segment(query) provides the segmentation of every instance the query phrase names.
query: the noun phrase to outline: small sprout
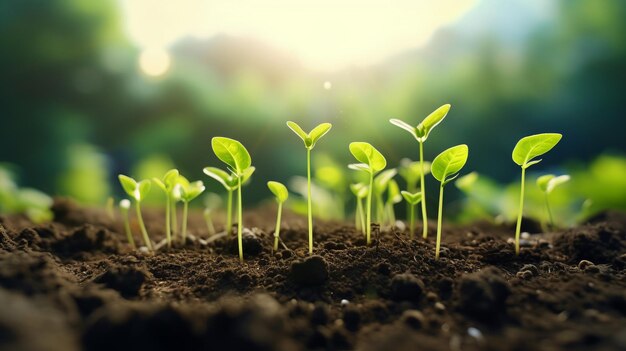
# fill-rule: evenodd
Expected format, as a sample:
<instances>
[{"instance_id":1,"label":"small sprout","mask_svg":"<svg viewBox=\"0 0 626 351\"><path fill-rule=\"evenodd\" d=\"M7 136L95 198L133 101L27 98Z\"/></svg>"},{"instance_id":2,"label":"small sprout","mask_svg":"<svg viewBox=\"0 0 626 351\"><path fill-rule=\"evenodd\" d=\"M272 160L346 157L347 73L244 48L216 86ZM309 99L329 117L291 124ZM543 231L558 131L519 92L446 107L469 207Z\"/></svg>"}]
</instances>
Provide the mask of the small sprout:
<instances>
[{"instance_id":1,"label":"small sprout","mask_svg":"<svg viewBox=\"0 0 626 351\"><path fill-rule=\"evenodd\" d=\"M216 233L212 218L213 211L221 206L222 199L216 194L212 193L208 193L204 198L204 204L205 208L203 214L209 235L213 235Z\"/></svg>"},{"instance_id":2,"label":"small sprout","mask_svg":"<svg viewBox=\"0 0 626 351\"><path fill-rule=\"evenodd\" d=\"M267 185L269 189L275 196L278 204L276 226L274 234L274 243L273 250L276 251L278 250L279 236L281 223L282 205L288 198L288 191L286 187L282 183L274 181L268 181Z\"/></svg>"},{"instance_id":3,"label":"small sprout","mask_svg":"<svg viewBox=\"0 0 626 351\"><path fill-rule=\"evenodd\" d=\"M412 161L407 158L405 158L400 161L400 165L398 169L398 175L405 180L407 187L407 191L414 192L418 190L418 184L420 183L422 168L419 161ZM425 175L430 174L431 163L427 161L424 161L424 169Z\"/></svg>"},{"instance_id":4,"label":"small sprout","mask_svg":"<svg viewBox=\"0 0 626 351\"><path fill-rule=\"evenodd\" d=\"M153 178L153 182L165 193L166 197L165 209L166 215L165 228L167 245L171 248L172 236L171 234L172 230L171 218L172 206L172 202L174 201L175 195L174 193L177 192L176 186L178 183L179 171L176 169L172 169L167 171L162 179L157 178Z\"/></svg>"},{"instance_id":5,"label":"small sprout","mask_svg":"<svg viewBox=\"0 0 626 351\"><path fill-rule=\"evenodd\" d=\"M435 258L438 259L440 250L442 222L443 194L444 186L451 181L458 177L458 172L462 169L466 162L468 157L468 146L464 144L461 144L448 149L439 154L433 161L431 171L434 178L440 181L440 189L438 213L438 219L437 234Z\"/></svg>"},{"instance_id":6,"label":"small sprout","mask_svg":"<svg viewBox=\"0 0 626 351\"><path fill-rule=\"evenodd\" d=\"M422 195L421 191L413 193L406 191L401 191L402 196L409 205L409 218L410 222L409 226L410 234L411 241L414 237L414 219L415 207L422 199Z\"/></svg>"},{"instance_id":7,"label":"small sprout","mask_svg":"<svg viewBox=\"0 0 626 351\"><path fill-rule=\"evenodd\" d=\"M236 191L239 185L239 181L236 175L225 171L215 167L206 167L202 170L205 174L221 183L227 191L227 218L225 228L225 230L229 236L231 235L232 221L232 208L233 192ZM244 172L242 183L245 185L254 172L256 167L250 166Z\"/></svg>"},{"instance_id":8,"label":"small sprout","mask_svg":"<svg viewBox=\"0 0 626 351\"><path fill-rule=\"evenodd\" d=\"M201 194L205 189L205 187L202 181L195 181L193 182L189 182L180 188L181 192L181 199L183 203L183 211L182 234L182 239L183 243L186 243L187 230L188 212L188 206L190 202Z\"/></svg>"},{"instance_id":9,"label":"small sprout","mask_svg":"<svg viewBox=\"0 0 626 351\"><path fill-rule=\"evenodd\" d=\"M243 178L248 170L251 166L251 157L247 150L240 142L233 139L222 137L214 137L212 140L212 149L216 156L223 162L229 166L229 170L234 174L238 182L237 190L238 194L238 248L240 261L243 262L244 258L243 253L242 232L243 228L242 207L242 190Z\"/></svg>"},{"instance_id":10,"label":"small sprout","mask_svg":"<svg viewBox=\"0 0 626 351\"><path fill-rule=\"evenodd\" d=\"M123 188L128 195L135 200L136 211L137 217L144 241L148 250L152 250L152 245L149 237L142 217L140 205L142 200L146 197L150 190L151 186L150 180L144 180L137 182L132 178L122 174L119 174L118 178Z\"/></svg>"},{"instance_id":11,"label":"small sprout","mask_svg":"<svg viewBox=\"0 0 626 351\"><path fill-rule=\"evenodd\" d=\"M384 169L387 164L385 157L376 149L371 144L364 142L352 142L349 146L350 151L355 158L362 163L354 164L350 164L349 167L354 170L364 171L369 174L369 184L367 197L366 214L366 241L369 246L371 242L371 203L374 184L374 175Z\"/></svg>"},{"instance_id":12,"label":"small sprout","mask_svg":"<svg viewBox=\"0 0 626 351\"><path fill-rule=\"evenodd\" d=\"M398 119L391 119L390 122L395 125L409 132L418 141L419 145L420 160L421 170L420 174L422 194L422 219L424 224L423 227L423 238L426 239L428 234L427 217L425 191L425 180L424 176L427 172L425 166L423 146L433 128L434 128L445 118L451 107L449 104L445 104L434 111L415 127L412 126Z\"/></svg>"},{"instance_id":13,"label":"small sprout","mask_svg":"<svg viewBox=\"0 0 626 351\"><path fill-rule=\"evenodd\" d=\"M364 236L366 235L365 222L365 217L363 211L363 199L367 196L368 192L368 188L365 184L361 183L357 183L353 184L350 184L350 188L351 192L355 195L356 199L357 206L355 216L355 226L357 229L361 229Z\"/></svg>"},{"instance_id":14,"label":"small sprout","mask_svg":"<svg viewBox=\"0 0 626 351\"><path fill-rule=\"evenodd\" d=\"M533 159L544 154L551 150L561 139L562 135L558 133L543 133L525 137L519 140L515 146L512 154L512 158L515 163L520 166L522 170L521 177L521 184L519 206L515 237L515 249L516 255L519 255L519 239L521 227L524 199L525 175L525 170L529 167L542 161Z\"/></svg>"},{"instance_id":15,"label":"small sprout","mask_svg":"<svg viewBox=\"0 0 626 351\"><path fill-rule=\"evenodd\" d=\"M307 191L308 226L309 232L309 254L312 254L313 250L313 235L312 212L311 181L311 152L318 140L324 136L333 126L329 123L323 123L316 126L309 134L305 133L299 125L289 120L286 125L297 135L303 140L307 153L307 182L308 186Z\"/></svg>"},{"instance_id":16,"label":"small sprout","mask_svg":"<svg viewBox=\"0 0 626 351\"><path fill-rule=\"evenodd\" d=\"M387 201L385 205L385 210L387 219L390 226L394 226L396 221L394 208L393 206L401 201L402 201L402 197L400 189L398 183L393 179L388 183L387 197Z\"/></svg>"},{"instance_id":17,"label":"small sprout","mask_svg":"<svg viewBox=\"0 0 626 351\"><path fill-rule=\"evenodd\" d=\"M536 182L541 191L544 193L546 208L548 214L549 226L551 229L554 225L554 221L551 209L549 203L549 194L559 185L568 182L571 176L567 175L556 176L552 174L548 174L539 177Z\"/></svg>"},{"instance_id":18,"label":"small sprout","mask_svg":"<svg viewBox=\"0 0 626 351\"><path fill-rule=\"evenodd\" d=\"M383 198L383 194L387 189L389 184L393 177L397 174L397 170L393 168L383 171L375 177L374 182L374 199L376 206L375 205L376 210L375 214L376 222L382 224L385 220L385 204Z\"/></svg>"},{"instance_id":19,"label":"small sprout","mask_svg":"<svg viewBox=\"0 0 626 351\"><path fill-rule=\"evenodd\" d=\"M136 247L130 226L129 219L129 211L131 204L129 200L128 199L124 199L120 201L119 206L121 210L124 223L125 230L127 237L127 239L130 245L133 249L136 249Z\"/></svg>"}]
</instances>

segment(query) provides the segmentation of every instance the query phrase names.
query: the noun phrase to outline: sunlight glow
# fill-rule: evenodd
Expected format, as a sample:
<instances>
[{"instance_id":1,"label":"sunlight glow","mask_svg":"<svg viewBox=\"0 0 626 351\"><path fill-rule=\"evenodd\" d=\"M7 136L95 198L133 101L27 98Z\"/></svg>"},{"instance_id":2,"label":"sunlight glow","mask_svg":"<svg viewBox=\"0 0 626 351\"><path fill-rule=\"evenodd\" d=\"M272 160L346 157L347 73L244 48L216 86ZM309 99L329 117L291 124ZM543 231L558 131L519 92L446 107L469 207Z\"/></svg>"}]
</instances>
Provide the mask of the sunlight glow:
<instances>
[{"instance_id":1,"label":"sunlight glow","mask_svg":"<svg viewBox=\"0 0 626 351\"><path fill-rule=\"evenodd\" d=\"M139 57L139 65L142 71L146 74L153 77L160 76L167 72L170 66L170 58L168 53L163 49L149 48L142 51Z\"/></svg>"}]
</instances>

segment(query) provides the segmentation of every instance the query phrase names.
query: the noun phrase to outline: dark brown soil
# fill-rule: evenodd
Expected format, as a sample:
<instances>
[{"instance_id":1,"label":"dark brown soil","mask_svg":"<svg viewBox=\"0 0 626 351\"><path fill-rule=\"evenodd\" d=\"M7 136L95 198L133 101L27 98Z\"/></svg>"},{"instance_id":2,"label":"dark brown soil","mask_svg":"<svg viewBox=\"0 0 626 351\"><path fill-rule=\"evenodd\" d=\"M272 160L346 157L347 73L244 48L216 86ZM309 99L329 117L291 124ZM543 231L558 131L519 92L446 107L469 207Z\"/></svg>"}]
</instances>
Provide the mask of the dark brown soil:
<instances>
[{"instance_id":1,"label":"dark brown soil","mask_svg":"<svg viewBox=\"0 0 626 351\"><path fill-rule=\"evenodd\" d=\"M441 259L434 260L434 226L429 240L409 240L406 232L382 230L371 247L366 247L362 235L346 224L316 222L314 256L308 256L306 219L284 214L283 245L277 253L271 253L274 208L261 208L247 214L244 220L247 228L245 264L239 263L233 240L224 238L205 243L208 236L200 215L193 212L189 229L196 239L150 255L129 249L120 221L111 220L100 210L79 208L66 200L55 201L56 221L37 226L20 217L0 217L0 350L183 350L190 349L245 350L560 350L626 350L626 214L607 213L579 227L555 233L535 234L523 242L521 256L515 257L511 242L512 228L483 223L465 227L445 227ZM148 210L146 218L153 241L163 237L161 212Z\"/></svg>"}]
</instances>

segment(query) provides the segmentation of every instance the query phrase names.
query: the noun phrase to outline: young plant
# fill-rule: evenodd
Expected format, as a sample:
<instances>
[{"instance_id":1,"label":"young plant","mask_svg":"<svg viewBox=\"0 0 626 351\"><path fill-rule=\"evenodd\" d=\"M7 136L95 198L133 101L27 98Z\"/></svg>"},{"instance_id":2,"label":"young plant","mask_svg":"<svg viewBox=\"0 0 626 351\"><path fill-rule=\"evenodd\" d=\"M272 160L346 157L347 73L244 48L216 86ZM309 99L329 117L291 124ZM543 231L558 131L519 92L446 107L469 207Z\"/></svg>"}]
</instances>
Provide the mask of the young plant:
<instances>
[{"instance_id":1,"label":"young plant","mask_svg":"<svg viewBox=\"0 0 626 351\"><path fill-rule=\"evenodd\" d=\"M297 135L303 140L307 153L307 197L309 240L309 254L312 254L313 250L313 235L312 212L311 183L311 151L314 147L317 141L321 138L331 129L332 125L329 123L323 123L317 126L309 133L305 133L299 125L289 120L286 125Z\"/></svg>"},{"instance_id":2,"label":"young plant","mask_svg":"<svg viewBox=\"0 0 626 351\"><path fill-rule=\"evenodd\" d=\"M225 230L230 237L232 229L232 217L233 197L233 193L239 188L239 180L236 175L214 167L206 167L202 170L205 174L221 183L227 191L227 216ZM251 166L244 170L241 184L246 183L255 171L255 167Z\"/></svg>"},{"instance_id":3,"label":"young plant","mask_svg":"<svg viewBox=\"0 0 626 351\"><path fill-rule=\"evenodd\" d=\"M157 178L153 178L153 181L165 194L166 201L165 206L166 218L165 223L166 239L168 247L171 247L172 237L171 233L172 231L171 217L172 207L172 201L174 201L174 192L177 182L179 175L178 169L171 169L165 173L162 179Z\"/></svg>"},{"instance_id":4,"label":"young plant","mask_svg":"<svg viewBox=\"0 0 626 351\"><path fill-rule=\"evenodd\" d=\"M402 197L400 189L398 183L393 179L388 183L387 196L387 200L385 204L385 209L386 217L390 226L393 227L395 224L396 220L394 208L394 205L402 201Z\"/></svg>"},{"instance_id":5,"label":"young plant","mask_svg":"<svg viewBox=\"0 0 626 351\"><path fill-rule=\"evenodd\" d=\"M365 217L363 207L363 199L367 196L368 192L368 188L365 184L361 183L356 183L354 184L350 184L350 188L351 192L355 195L356 199L357 206L355 214L355 227L361 230L365 237L366 232Z\"/></svg>"},{"instance_id":6,"label":"young plant","mask_svg":"<svg viewBox=\"0 0 626 351\"><path fill-rule=\"evenodd\" d=\"M385 203L383 199L383 195L387 189L389 184L393 177L397 174L397 170L394 168L383 171L375 177L374 182L374 192L375 210L376 208L375 214L376 222L382 224L385 220Z\"/></svg>"},{"instance_id":7,"label":"young plant","mask_svg":"<svg viewBox=\"0 0 626 351\"><path fill-rule=\"evenodd\" d=\"M247 150L240 142L233 139L222 137L214 137L212 140L212 149L216 156L223 162L228 165L229 169L235 176L238 182L237 188L238 204L238 232L237 230L239 257L242 263L244 259L243 253L242 234L243 225L242 222L242 190L243 178L246 174L246 170L251 167L251 157Z\"/></svg>"},{"instance_id":8,"label":"young plant","mask_svg":"<svg viewBox=\"0 0 626 351\"><path fill-rule=\"evenodd\" d=\"M186 243L187 230L188 214L188 206L190 202L202 193L206 189L202 181L195 181L193 182L188 182L183 186L180 187L181 195L181 199L183 204L182 240L183 244Z\"/></svg>"},{"instance_id":9,"label":"young plant","mask_svg":"<svg viewBox=\"0 0 626 351\"><path fill-rule=\"evenodd\" d=\"M415 224L414 226L415 218L415 207L422 199L422 195L421 191L419 192L412 193L408 191L401 191L401 195L406 201L409 205L409 223L410 239L413 240L414 238Z\"/></svg>"},{"instance_id":10,"label":"young plant","mask_svg":"<svg viewBox=\"0 0 626 351\"><path fill-rule=\"evenodd\" d=\"M567 175L556 176L552 174L548 174L539 177L536 182L541 191L544 193L546 208L548 216L548 225L551 229L554 225L554 221L551 209L549 203L549 194L559 185L568 182L571 176Z\"/></svg>"},{"instance_id":11,"label":"young plant","mask_svg":"<svg viewBox=\"0 0 626 351\"><path fill-rule=\"evenodd\" d=\"M374 175L384 169L387 164L385 157L376 149L371 144L364 142L352 142L349 146L350 151L357 161L362 163L350 164L349 168L356 170L368 172L369 176L369 183L366 208L366 240L368 246L371 242L371 206L374 183Z\"/></svg>"},{"instance_id":12,"label":"young plant","mask_svg":"<svg viewBox=\"0 0 626 351\"><path fill-rule=\"evenodd\" d=\"M132 178L122 174L119 174L118 178L123 188L128 195L135 200L136 213L139 224L146 247L150 250L152 250L152 245L145 226L142 216L140 205L142 200L146 197L150 190L151 186L150 180L143 180L139 182L136 181Z\"/></svg>"},{"instance_id":13,"label":"young plant","mask_svg":"<svg viewBox=\"0 0 626 351\"><path fill-rule=\"evenodd\" d=\"M130 245L133 249L136 249L136 247L130 226L129 219L129 211L131 204L129 200L128 199L124 199L120 201L119 206L121 210L123 219L124 221L124 226L127 237L127 239Z\"/></svg>"},{"instance_id":14,"label":"young plant","mask_svg":"<svg viewBox=\"0 0 626 351\"><path fill-rule=\"evenodd\" d=\"M405 158L400 161L400 165L398 168L398 173L402 179L406 182L407 187L407 191L411 192L415 192L419 189L418 185L420 182L422 171L422 166L419 161L412 161L407 158ZM431 163L427 161L423 161L423 166L425 175L430 174Z\"/></svg>"},{"instance_id":15,"label":"young plant","mask_svg":"<svg viewBox=\"0 0 626 351\"><path fill-rule=\"evenodd\" d=\"M276 251L278 250L279 236L281 223L282 205L288 198L288 191L286 187L282 183L274 181L268 181L267 185L269 189L275 196L278 204L276 226L274 234L274 243L273 250Z\"/></svg>"},{"instance_id":16,"label":"young plant","mask_svg":"<svg viewBox=\"0 0 626 351\"><path fill-rule=\"evenodd\" d=\"M525 137L519 140L515 146L512 154L512 158L515 163L521 167L521 182L519 206L515 237L515 251L516 255L519 255L519 239L521 227L524 199L525 175L525 170L529 167L542 161L533 159L550 151L561 139L562 135L558 133L543 133Z\"/></svg>"},{"instance_id":17,"label":"young plant","mask_svg":"<svg viewBox=\"0 0 626 351\"><path fill-rule=\"evenodd\" d=\"M421 201L422 205L423 235L423 239L427 238L428 231L425 189L425 180L424 176L426 172L424 161L424 157L423 144L427 139L432 129L438 125L446 116L450 109L451 105L445 104L434 111L415 127L412 126L398 119L391 119L390 122L395 125L411 133L418 142L419 146L421 173L420 172L422 199Z\"/></svg>"},{"instance_id":18,"label":"young plant","mask_svg":"<svg viewBox=\"0 0 626 351\"><path fill-rule=\"evenodd\" d=\"M216 194L214 193L208 193L204 198L204 204L205 210L204 208L203 214L209 235L213 235L216 233L212 218L213 211L221 206L222 199Z\"/></svg>"},{"instance_id":19,"label":"young plant","mask_svg":"<svg viewBox=\"0 0 626 351\"><path fill-rule=\"evenodd\" d=\"M458 177L458 173L466 163L468 156L468 145L462 144L450 148L444 151L433 160L431 172L435 179L440 180L440 189L438 213L438 218L437 233L435 258L438 259L439 255L441 239L442 219L443 197L444 186L451 181Z\"/></svg>"}]
</instances>

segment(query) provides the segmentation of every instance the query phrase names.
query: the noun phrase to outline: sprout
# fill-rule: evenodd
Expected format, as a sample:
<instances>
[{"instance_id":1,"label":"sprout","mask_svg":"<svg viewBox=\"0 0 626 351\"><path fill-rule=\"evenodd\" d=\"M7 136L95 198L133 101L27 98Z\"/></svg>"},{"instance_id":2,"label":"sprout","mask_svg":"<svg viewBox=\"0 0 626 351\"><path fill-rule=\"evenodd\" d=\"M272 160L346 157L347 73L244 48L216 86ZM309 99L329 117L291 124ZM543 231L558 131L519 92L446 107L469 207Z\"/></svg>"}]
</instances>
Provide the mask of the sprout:
<instances>
[{"instance_id":1,"label":"sprout","mask_svg":"<svg viewBox=\"0 0 626 351\"><path fill-rule=\"evenodd\" d=\"M385 210L387 219L390 226L394 226L396 221L394 209L394 205L402 201L402 197L400 189L398 183L393 179L388 183L387 197L387 201L385 205Z\"/></svg>"},{"instance_id":2,"label":"sprout","mask_svg":"<svg viewBox=\"0 0 626 351\"><path fill-rule=\"evenodd\" d=\"M175 188L178 183L179 171L176 169L172 169L167 171L162 179L153 178L153 182L165 193L166 197L165 212L166 210L166 218L165 225L166 239L168 247L171 247L172 235L171 236L172 227L171 220L172 204L172 200L174 200L175 194Z\"/></svg>"},{"instance_id":3,"label":"sprout","mask_svg":"<svg viewBox=\"0 0 626 351\"><path fill-rule=\"evenodd\" d=\"M412 134L419 144L420 161L421 169L420 175L421 183L422 199L421 201L422 205L423 233L423 239L427 238L428 229L427 222L427 217L425 191L425 180L424 175L427 174L424 159L423 144L427 139L432 129L438 125L445 117L450 109L451 105L444 104L429 115L420 123L415 127L412 126L398 119L391 119L390 122L395 125L407 131Z\"/></svg>"},{"instance_id":4,"label":"sprout","mask_svg":"<svg viewBox=\"0 0 626 351\"><path fill-rule=\"evenodd\" d=\"M305 133L299 125L292 121L288 121L287 126L303 140L307 153L307 185L308 183L307 197L309 240L309 254L312 254L313 250L313 236L312 213L311 184L311 156L310 158L311 151L314 147L317 141L321 138L331 129L332 125L329 123L323 123L316 126L309 134Z\"/></svg>"},{"instance_id":5,"label":"sprout","mask_svg":"<svg viewBox=\"0 0 626 351\"><path fill-rule=\"evenodd\" d=\"M203 212L203 217L204 217L209 235L215 234L215 230L212 218L212 213L214 209L218 208L221 204L221 198L216 194L212 193L208 193L204 198L204 204L205 208Z\"/></svg>"},{"instance_id":6,"label":"sprout","mask_svg":"<svg viewBox=\"0 0 626 351\"><path fill-rule=\"evenodd\" d=\"M216 156L223 162L229 166L229 170L236 176L238 183L237 189L238 195L238 244L239 256L241 263L244 260L242 238L242 191L241 189L244 177L247 171L251 166L251 157L247 150L240 142L233 139L222 137L214 137L212 140L212 149Z\"/></svg>"},{"instance_id":7,"label":"sprout","mask_svg":"<svg viewBox=\"0 0 626 351\"><path fill-rule=\"evenodd\" d=\"M415 207L422 199L422 195L421 191L413 193L406 191L402 191L401 194L406 201L409 205L409 223L410 239L412 240L414 237L414 219Z\"/></svg>"},{"instance_id":8,"label":"sprout","mask_svg":"<svg viewBox=\"0 0 626 351\"><path fill-rule=\"evenodd\" d=\"M407 191L412 192L416 192L418 189L418 184L421 178L422 168L419 161L412 161L408 158L404 158L400 161L400 165L398 169L398 173L400 177L404 179L407 185ZM425 175L430 174L431 163L425 160L423 164Z\"/></svg>"},{"instance_id":9,"label":"sprout","mask_svg":"<svg viewBox=\"0 0 626 351\"><path fill-rule=\"evenodd\" d=\"M383 170L386 166L386 159L381 153L370 144L365 142L352 142L349 146L350 151L355 158L362 163L354 164L350 164L349 168L356 170L368 172L369 176L369 185L367 198L366 219L366 241L369 246L371 242L371 206L372 192L375 174Z\"/></svg>"},{"instance_id":10,"label":"sprout","mask_svg":"<svg viewBox=\"0 0 626 351\"><path fill-rule=\"evenodd\" d=\"M521 177L521 185L519 207L515 237L515 251L517 256L519 253L519 239L520 233L524 199L525 173L526 168L538 163L542 160L532 160L537 157L544 154L549 151L559 142L563 135L556 133L543 133L524 137L517 142L512 153L512 158L514 162L520 166L522 170Z\"/></svg>"},{"instance_id":11,"label":"sprout","mask_svg":"<svg viewBox=\"0 0 626 351\"><path fill-rule=\"evenodd\" d=\"M438 155L433 161L431 171L434 178L440 181L440 189L438 213L437 238L436 243L436 251L435 258L438 260L439 256L441 237L442 218L443 198L443 191L446 184L458 177L458 173L466 163L468 156L468 146L464 144L449 148Z\"/></svg>"},{"instance_id":12,"label":"sprout","mask_svg":"<svg viewBox=\"0 0 626 351\"><path fill-rule=\"evenodd\" d=\"M549 201L549 194L559 185L568 182L571 176L567 175L556 176L552 174L548 174L539 177L536 182L538 186L545 196L545 200L546 208L548 214L549 226L551 229L554 225L554 222L552 212L550 208Z\"/></svg>"},{"instance_id":13,"label":"sprout","mask_svg":"<svg viewBox=\"0 0 626 351\"><path fill-rule=\"evenodd\" d=\"M376 215L375 217L377 222L382 224L385 219L385 204L383 198L383 194L387 189L389 184L392 179L397 173L397 169L389 169L382 172L375 177L374 182L374 198L376 205Z\"/></svg>"},{"instance_id":14,"label":"sprout","mask_svg":"<svg viewBox=\"0 0 626 351\"><path fill-rule=\"evenodd\" d=\"M135 200L137 218L139 223L143 238L147 248L152 251L152 245L149 237L142 217L140 205L142 200L146 197L150 190L151 186L150 180L144 180L137 182L132 178L122 174L118 175L118 177L123 188L128 195Z\"/></svg>"},{"instance_id":15,"label":"sprout","mask_svg":"<svg viewBox=\"0 0 626 351\"><path fill-rule=\"evenodd\" d=\"M232 206L233 192L239 188L239 180L237 176L215 167L206 167L202 170L205 174L221 183L227 191L227 216L225 230L230 237L232 228ZM255 171L255 167L251 166L244 170L242 184L246 184L249 179Z\"/></svg>"},{"instance_id":16,"label":"sprout","mask_svg":"<svg viewBox=\"0 0 626 351\"><path fill-rule=\"evenodd\" d=\"M131 204L129 200L128 199L124 199L120 201L119 206L121 210L124 222L125 231L127 236L127 239L130 245L134 250L136 247L130 226L129 219L129 211Z\"/></svg>"},{"instance_id":17,"label":"sprout","mask_svg":"<svg viewBox=\"0 0 626 351\"><path fill-rule=\"evenodd\" d=\"M270 191L275 195L278 205L276 226L274 236L274 245L273 250L276 251L278 250L279 237L280 231L281 221L282 205L288 198L288 191L286 187L282 183L274 181L268 181L267 185Z\"/></svg>"},{"instance_id":18,"label":"sprout","mask_svg":"<svg viewBox=\"0 0 626 351\"><path fill-rule=\"evenodd\" d=\"M363 211L363 199L367 196L368 192L368 188L365 184L361 183L350 184L350 189L355 196L357 205L355 216L355 226L357 229L361 229L364 236L366 235L366 231L365 218Z\"/></svg>"},{"instance_id":19,"label":"sprout","mask_svg":"<svg viewBox=\"0 0 626 351\"><path fill-rule=\"evenodd\" d=\"M182 240L184 244L186 242L187 230L188 209L188 205L190 201L191 201L201 194L205 189L205 187L202 181L195 181L193 182L185 182L186 184L180 186L181 195L181 199L183 203L183 211L182 234Z\"/></svg>"}]
</instances>

